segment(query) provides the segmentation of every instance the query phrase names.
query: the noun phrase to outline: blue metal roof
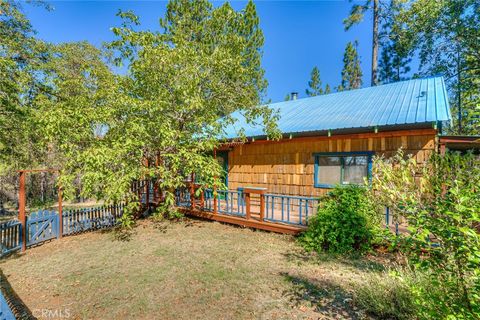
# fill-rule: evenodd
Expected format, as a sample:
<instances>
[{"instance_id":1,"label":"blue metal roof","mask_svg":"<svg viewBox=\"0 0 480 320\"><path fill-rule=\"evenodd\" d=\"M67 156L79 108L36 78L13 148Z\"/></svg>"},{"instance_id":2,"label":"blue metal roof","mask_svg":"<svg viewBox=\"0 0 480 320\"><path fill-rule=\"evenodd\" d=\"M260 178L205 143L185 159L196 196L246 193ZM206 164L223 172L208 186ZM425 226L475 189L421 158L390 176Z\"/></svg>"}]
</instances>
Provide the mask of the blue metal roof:
<instances>
[{"instance_id":1,"label":"blue metal roof","mask_svg":"<svg viewBox=\"0 0 480 320\"><path fill-rule=\"evenodd\" d=\"M450 121L451 117L446 87L442 77L429 77L431 78L415 79L371 87L282 102L269 104L270 109L278 110L280 118L277 123L283 134L316 132L329 130L371 128L376 127L414 125ZM232 115L237 120L234 125L227 128L225 133L227 138L234 138L238 136L238 131L243 128L247 137L265 136L262 125L247 124L243 116L237 112Z\"/></svg>"}]
</instances>

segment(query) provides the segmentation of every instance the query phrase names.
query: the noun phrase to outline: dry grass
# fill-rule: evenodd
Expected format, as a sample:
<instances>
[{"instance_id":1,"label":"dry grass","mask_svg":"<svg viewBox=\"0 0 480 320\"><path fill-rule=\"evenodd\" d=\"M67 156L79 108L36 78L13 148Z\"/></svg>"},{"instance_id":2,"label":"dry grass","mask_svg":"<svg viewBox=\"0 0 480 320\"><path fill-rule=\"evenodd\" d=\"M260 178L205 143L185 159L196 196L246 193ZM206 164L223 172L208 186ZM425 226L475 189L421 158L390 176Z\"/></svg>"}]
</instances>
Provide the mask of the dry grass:
<instances>
[{"instance_id":1,"label":"dry grass","mask_svg":"<svg viewBox=\"0 0 480 320\"><path fill-rule=\"evenodd\" d=\"M354 284L372 273L379 272L378 264L364 260L342 260L305 254L291 237L198 220L186 220L174 223L156 223L144 221L138 225L130 241L116 241L112 233L96 232L66 238L29 250L23 255L13 256L0 262L0 266L16 292L35 315L41 317L41 310L68 311L72 319L321 319L365 318L364 314L353 305L351 297Z\"/></svg>"}]
</instances>

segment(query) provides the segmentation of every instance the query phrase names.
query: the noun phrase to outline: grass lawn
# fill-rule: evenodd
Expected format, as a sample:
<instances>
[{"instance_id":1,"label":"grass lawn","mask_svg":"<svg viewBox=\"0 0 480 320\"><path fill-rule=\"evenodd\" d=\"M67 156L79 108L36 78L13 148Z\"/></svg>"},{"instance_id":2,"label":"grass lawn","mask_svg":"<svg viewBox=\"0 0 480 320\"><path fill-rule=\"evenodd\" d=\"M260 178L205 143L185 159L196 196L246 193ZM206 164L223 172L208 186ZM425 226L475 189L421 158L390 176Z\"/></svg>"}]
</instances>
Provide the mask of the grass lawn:
<instances>
[{"instance_id":1,"label":"grass lawn","mask_svg":"<svg viewBox=\"0 0 480 320\"><path fill-rule=\"evenodd\" d=\"M33 313L38 316L40 310L68 310L71 319L320 319L368 318L362 311L356 308L353 292L354 285L382 270L378 263L361 259L342 259L306 254L300 248L293 237L240 228L213 222L188 219L182 222L168 222L156 223L149 221L141 221L129 241L115 240L112 232L94 232L53 241L29 250L25 254L2 259L0 267L15 291Z\"/></svg>"}]
</instances>

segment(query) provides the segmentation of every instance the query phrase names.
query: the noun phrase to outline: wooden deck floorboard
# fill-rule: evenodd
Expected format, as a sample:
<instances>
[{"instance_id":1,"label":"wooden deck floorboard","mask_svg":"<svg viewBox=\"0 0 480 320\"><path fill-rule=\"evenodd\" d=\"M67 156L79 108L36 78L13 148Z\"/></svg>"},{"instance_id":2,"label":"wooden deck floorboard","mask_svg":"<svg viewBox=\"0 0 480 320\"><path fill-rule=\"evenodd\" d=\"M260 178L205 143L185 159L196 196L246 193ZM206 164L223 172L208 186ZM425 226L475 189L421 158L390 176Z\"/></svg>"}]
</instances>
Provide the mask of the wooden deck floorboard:
<instances>
[{"instance_id":1,"label":"wooden deck floorboard","mask_svg":"<svg viewBox=\"0 0 480 320\"><path fill-rule=\"evenodd\" d=\"M242 226L252 228L284 234L288 234L295 235L305 230L305 227L299 226L290 225L279 223L275 223L264 221L259 221L258 215L253 214L250 220L243 217L238 217L219 213L215 214L211 212L204 211L197 209L193 210L189 208L179 208L182 212L188 215L194 216L210 220Z\"/></svg>"}]
</instances>

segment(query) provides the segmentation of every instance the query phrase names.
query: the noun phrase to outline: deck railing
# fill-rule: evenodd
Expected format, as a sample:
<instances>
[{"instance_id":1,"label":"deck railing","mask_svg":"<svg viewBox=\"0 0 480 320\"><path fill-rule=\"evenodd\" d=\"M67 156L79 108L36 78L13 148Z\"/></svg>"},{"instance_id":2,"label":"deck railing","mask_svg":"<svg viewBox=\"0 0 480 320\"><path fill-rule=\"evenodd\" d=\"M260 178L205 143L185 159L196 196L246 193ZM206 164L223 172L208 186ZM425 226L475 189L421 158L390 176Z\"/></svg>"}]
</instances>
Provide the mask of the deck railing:
<instances>
[{"instance_id":1,"label":"deck railing","mask_svg":"<svg viewBox=\"0 0 480 320\"><path fill-rule=\"evenodd\" d=\"M319 198L309 197L272 194L268 194L258 189L216 190L216 198L212 189L206 189L201 193L192 194L192 188L187 187L176 190L176 202L177 206L185 208L192 208L192 203L196 208L203 211L236 216L263 221L301 226L307 226L309 218L316 212L319 202Z\"/></svg>"},{"instance_id":2,"label":"deck railing","mask_svg":"<svg viewBox=\"0 0 480 320\"><path fill-rule=\"evenodd\" d=\"M293 196L273 194L265 194L266 213L265 220L276 222L298 225L307 226L309 217L316 213L319 202L319 198L297 196Z\"/></svg>"},{"instance_id":3,"label":"deck railing","mask_svg":"<svg viewBox=\"0 0 480 320\"><path fill-rule=\"evenodd\" d=\"M246 214L245 202L244 195L242 191L226 190L217 190L217 197L216 206L217 212L229 215L242 216L243 218ZM214 211L215 207L214 195L213 190L209 189L204 191L204 204L202 209L206 211Z\"/></svg>"}]
</instances>

